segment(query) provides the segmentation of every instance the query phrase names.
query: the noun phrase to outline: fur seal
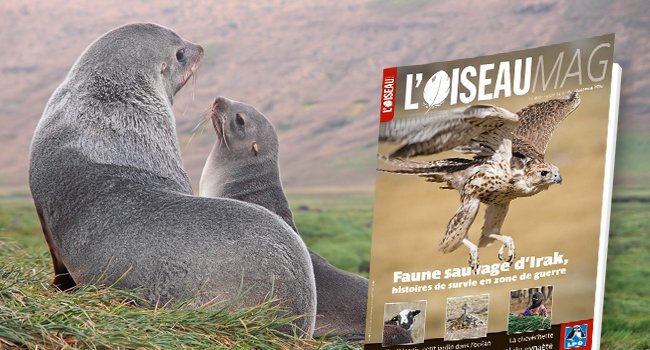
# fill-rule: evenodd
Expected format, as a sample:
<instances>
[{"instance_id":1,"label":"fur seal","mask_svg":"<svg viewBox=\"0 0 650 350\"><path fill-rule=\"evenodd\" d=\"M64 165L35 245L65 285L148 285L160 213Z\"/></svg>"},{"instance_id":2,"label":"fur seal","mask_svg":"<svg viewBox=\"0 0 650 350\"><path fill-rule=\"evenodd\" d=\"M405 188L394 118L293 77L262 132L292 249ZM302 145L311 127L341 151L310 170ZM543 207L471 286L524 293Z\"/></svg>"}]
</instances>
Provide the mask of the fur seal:
<instances>
[{"instance_id":1,"label":"fur seal","mask_svg":"<svg viewBox=\"0 0 650 350\"><path fill-rule=\"evenodd\" d=\"M211 119L217 135L217 140L205 164L200 181L200 196L232 198L260 205L277 214L298 233L281 183L279 165L279 144L275 129L265 116L250 105L222 97L218 97L213 104ZM317 298L317 313L315 337L326 335L337 336L349 340L360 340L364 339L368 284L367 279L335 267L313 251L309 250L316 280Z\"/></svg>"},{"instance_id":2,"label":"fur seal","mask_svg":"<svg viewBox=\"0 0 650 350\"><path fill-rule=\"evenodd\" d=\"M181 38L170 29L153 24L131 24L111 30L91 44L78 59L63 82L52 95L39 122L32 141L30 159L30 185L33 198L52 257L56 276L54 283L63 290L78 284L97 284L114 285L119 288L140 288L146 298L161 305L193 299L193 307L214 299L213 307L223 306L236 307L255 305L273 295L290 315L315 315L316 295L312 266L306 246L290 226L265 208L240 201L192 196L189 179L182 165L172 109L173 97L193 75L203 55L203 48ZM315 317L303 317L296 320L300 336L312 336Z\"/></svg>"}]
</instances>

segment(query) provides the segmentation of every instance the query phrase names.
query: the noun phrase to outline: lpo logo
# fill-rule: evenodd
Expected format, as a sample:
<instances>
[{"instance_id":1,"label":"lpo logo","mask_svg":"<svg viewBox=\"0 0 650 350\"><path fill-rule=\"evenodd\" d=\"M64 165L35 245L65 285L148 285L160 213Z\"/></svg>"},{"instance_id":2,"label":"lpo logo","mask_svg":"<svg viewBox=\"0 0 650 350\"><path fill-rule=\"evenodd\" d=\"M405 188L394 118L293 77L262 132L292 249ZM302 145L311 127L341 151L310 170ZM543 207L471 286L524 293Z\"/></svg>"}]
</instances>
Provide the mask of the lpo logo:
<instances>
[{"instance_id":1,"label":"lpo logo","mask_svg":"<svg viewBox=\"0 0 650 350\"><path fill-rule=\"evenodd\" d=\"M580 325L564 326L564 340L563 349L578 349L587 347L588 343L588 324L578 324Z\"/></svg>"}]
</instances>

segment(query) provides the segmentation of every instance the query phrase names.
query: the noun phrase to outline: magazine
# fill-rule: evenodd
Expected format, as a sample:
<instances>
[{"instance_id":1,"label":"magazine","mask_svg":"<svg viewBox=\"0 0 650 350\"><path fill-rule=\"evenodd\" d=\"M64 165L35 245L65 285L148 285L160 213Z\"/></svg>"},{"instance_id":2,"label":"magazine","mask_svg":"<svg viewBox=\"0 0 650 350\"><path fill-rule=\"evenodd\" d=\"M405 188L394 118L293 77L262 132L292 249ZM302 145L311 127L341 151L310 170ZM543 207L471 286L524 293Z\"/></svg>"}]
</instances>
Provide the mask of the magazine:
<instances>
[{"instance_id":1,"label":"magazine","mask_svg":"<svg viewBox=\"0 0 650 350\"><path fill-rule=\"evenodd\" d=\"M379 140L365 349L399 348L404 349L599 349L616 128L621 68L613 62L614 33L583 40L494 55L429 64L387 68L382 75Z\"/></svg>"}]
</instances>

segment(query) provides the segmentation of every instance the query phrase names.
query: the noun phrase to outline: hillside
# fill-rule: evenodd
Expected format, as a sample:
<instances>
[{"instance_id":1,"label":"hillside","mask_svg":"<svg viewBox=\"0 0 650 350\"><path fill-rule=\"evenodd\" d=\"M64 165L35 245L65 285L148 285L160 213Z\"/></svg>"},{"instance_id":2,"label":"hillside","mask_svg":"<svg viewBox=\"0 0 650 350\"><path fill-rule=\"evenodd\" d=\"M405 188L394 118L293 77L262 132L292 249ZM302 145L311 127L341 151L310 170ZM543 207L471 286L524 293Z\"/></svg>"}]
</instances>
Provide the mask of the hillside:
<instances>
[{"instance_id":1,"label":"hillside","mask_svg":"<svg viewBox=\"0 0 650 350\"><path fill-rule=\"evenodd\" d=\"M569 2L551 1L519 2L485 1L460 4L456 1L361 1L334 3L325 5L312 2L260 1L248 6L238 2L217 5L211 2L142 1L118 8L113 1L99 1L91 8L62 1L23 3L15 0L0 4L0 58L0 194L25 194L27 190L28 149L31 137L47 99L84 48L98 36L116 26L133 21L152 21L171 27L185 38L205 46L206 54L197 79L182 90L175 102L175 110L186 167L195 185L214 138L210 123L197 127L204 119L211 100L219 94L252 103L272 120L280 133L283 180L290 190L341 187L370 190L373 186L376 145L377 101L382 67L456 59L556 43L616 31L616 59L623 66L624 84L620 118L622 130L650 130L650 81L648 76L650 45L650 4L641 0L611 3L582 0ZM616 181L625 182L625 176Z\"/></svg>"}]
</instances>

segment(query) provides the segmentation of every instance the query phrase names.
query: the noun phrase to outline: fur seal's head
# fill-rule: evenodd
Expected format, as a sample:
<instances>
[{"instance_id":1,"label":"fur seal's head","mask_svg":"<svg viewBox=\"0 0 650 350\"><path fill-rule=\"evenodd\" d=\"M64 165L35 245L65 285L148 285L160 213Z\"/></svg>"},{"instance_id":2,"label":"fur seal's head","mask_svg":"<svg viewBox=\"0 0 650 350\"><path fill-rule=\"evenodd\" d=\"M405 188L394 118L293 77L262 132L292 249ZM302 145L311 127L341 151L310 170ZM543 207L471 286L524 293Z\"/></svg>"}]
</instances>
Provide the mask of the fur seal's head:
<instances>
[{"instance_id":1,"label":"fur seal's head","mask_svg":"<svg viewBox=\"0 0 650 350\"><path fill-rule=\"evenodd\" d=\"M156 95L163 93L171 104L174 94L179 91L196 71L203 54L203 47L184 40L172 30L159 25L147 23L136 23L119 27L103 35L90 45L77 61L69 76L68 81L85 83L84 90L90 92L94 98L109 101L127 100L131 102L152 94ZM142 100L143 104L155 102Z\"/></svg>"},{"instance_id":2,"label":"fur seal's head","mask_svg":"<svg viewBox=\"0 0 650 350\"><path fill-rule=\"evenodd\" d=\"M272 125L266 117L250 105L218 96L214 101L211 107L211 118L217 137L218 152L215 156L224 160L261 159L278 158L278 141L276 133Z\"/></svg>"}]
</instances>

